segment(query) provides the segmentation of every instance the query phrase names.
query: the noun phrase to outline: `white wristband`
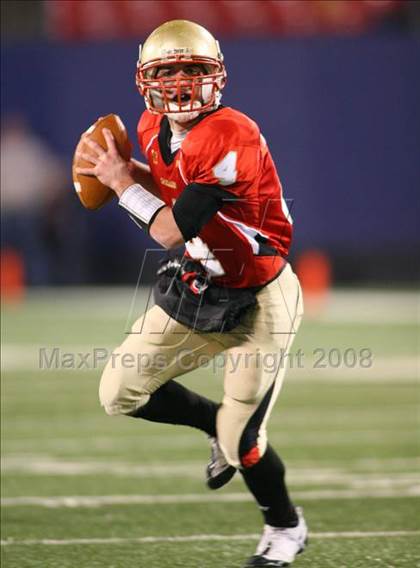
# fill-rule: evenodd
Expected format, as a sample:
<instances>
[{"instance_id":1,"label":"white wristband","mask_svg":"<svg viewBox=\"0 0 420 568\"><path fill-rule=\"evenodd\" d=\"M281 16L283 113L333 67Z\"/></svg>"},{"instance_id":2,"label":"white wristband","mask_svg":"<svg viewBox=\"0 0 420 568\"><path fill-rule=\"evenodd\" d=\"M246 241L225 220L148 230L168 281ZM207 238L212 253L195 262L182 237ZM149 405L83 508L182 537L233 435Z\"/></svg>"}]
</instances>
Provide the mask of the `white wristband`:
<instances>
[{"instance_id":1,"label":"white wristband","mask_svg":"<svg viewBox=\"0 0 420 568\"><path fill-rule=\"evenodd\" d=\"M139 184L133 184L125 190L119 200L119 205L128 211L132 215L138 219L147 226L159 210L165 206L164 202L144 188Z\"/></svg>"}]
</instances>

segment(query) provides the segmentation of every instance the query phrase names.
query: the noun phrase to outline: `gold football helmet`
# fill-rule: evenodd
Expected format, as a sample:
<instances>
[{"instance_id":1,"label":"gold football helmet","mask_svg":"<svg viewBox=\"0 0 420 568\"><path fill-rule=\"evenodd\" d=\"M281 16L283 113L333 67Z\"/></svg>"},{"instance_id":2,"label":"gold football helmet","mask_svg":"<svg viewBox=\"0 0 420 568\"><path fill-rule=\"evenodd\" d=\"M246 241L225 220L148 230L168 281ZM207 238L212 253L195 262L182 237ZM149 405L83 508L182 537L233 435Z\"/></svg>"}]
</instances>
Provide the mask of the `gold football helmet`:
<instances>
[{"instance_id":1,"label":"gold football helmet","mask_svg":"<svg viewBox=\"0 0 420 568\"><path fill-rule=\"evenodd\" d=\"M193 22L185 20L173 20L163 24L153 31L144 44L139 46L139 59L137 65L136 83L145 100L147 108L153 113L160 114L164 113L176 119L190 120L202 113L216 108L221 98L221 93L226 81L226 73L218 41L203 27Z\"/></svg>"}]
</instances>

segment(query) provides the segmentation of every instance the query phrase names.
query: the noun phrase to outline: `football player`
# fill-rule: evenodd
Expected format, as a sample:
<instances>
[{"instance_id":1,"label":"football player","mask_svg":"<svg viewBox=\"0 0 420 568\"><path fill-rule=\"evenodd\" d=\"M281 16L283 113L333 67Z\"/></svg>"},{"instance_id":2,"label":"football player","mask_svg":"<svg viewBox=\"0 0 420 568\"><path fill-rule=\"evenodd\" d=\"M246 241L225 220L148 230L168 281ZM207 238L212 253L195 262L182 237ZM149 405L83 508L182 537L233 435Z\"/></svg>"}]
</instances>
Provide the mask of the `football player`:
<instances>
[{"instance_id":1,"label":"football player","mask_svg":"<svg viewBox=\"0 0 420 568\"><path fill-rule=\"evenodd\" d=\"M210 437L212 453L207 470L207 484L212 490L223 486L239 471L264 516L264 530L255 554L246 562L245 567L277 567L289 565L305 547L308 532L301 510L293 505L285 484L285 466L267 439L266 424L281 388L285 370L283 364L303 315L302 289L287 259L292 233L292 223L269 149L256 123L239 111L221 105L221 95L227 76L219 44L206 29L190 21L174 20L159 26L140 48L136 80L147 107L138 124L138 141L148 163L127 162L119 155L111 132L104 130L107 150L88 139L91 154L80 155L92 164L77 173L94 175L117 193L120 206L162 246L170 250L185 244L185 255L162 266L156 291L156 304L135 322L132 332L116 350L104 370L100 385L100 401L107 413L198 428ZM224 394L221 404L194 393L173 379L202 364L204 357L211 357L225 353ZM148 362L139 369L122 364L126 353L140 353ZM275 364L266 364L269 357Z\"/></svg>"}]
</instances>

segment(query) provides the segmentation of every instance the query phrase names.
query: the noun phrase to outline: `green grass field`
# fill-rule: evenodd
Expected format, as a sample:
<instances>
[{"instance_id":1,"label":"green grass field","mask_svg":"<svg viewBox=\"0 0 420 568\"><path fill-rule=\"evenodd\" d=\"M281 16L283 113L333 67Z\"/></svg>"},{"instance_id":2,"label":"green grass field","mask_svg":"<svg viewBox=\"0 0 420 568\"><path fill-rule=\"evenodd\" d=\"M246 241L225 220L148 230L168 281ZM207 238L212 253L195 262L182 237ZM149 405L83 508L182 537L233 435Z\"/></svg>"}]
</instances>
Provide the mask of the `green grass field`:
<instances>
[{"instance_id":1,"label":"green grass field","mask_svg":"<svg viewBox=\"0 0 420 568\"><path fill-rule=\"evenodd\" d=\"M209 453L207 442L202 433L185 428L153 424L123 417L106 417L96 399L101 368L38 370L39 348L59 347L64 353L116 346L122 339L130 316L130 290L47 291L30 295L22 307L5 307L3 312L2 401L2 565L6 568L127 568L240 568L245 558L253 553L262 525L259 511L250 499L239 476L219 492L209 492L204 485L204 469ZM292 350L304 352L304 367L291 369L269 424L270 439L287 464L289 485L296 504L302 505L311 531L309 548L296 562L296 568L330 568L420 567L419 369L418 300L414 293L378 293L372 292L335 293L325 314L304 322ZM372 365L368 367L329 364L316 369L317 349L337 351L371 349ZM210 369L197 371L181 379L186 385L216 399L221 399L222 379ZM137 302L133 312L142 310Z\"/></svg>"}]
</instances>

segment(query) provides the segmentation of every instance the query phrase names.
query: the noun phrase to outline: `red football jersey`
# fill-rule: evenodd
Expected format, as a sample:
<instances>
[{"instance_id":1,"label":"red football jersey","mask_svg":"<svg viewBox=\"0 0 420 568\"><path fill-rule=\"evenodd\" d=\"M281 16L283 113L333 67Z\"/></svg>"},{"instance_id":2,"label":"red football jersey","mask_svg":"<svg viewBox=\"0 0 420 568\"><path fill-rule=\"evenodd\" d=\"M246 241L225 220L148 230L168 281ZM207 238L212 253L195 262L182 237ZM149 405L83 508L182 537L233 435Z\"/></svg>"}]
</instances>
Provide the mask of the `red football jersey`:
<instances>
[{"instance_id":1,"label":"red football jersey","mask_svg":"<svg viewBox=\"0 0 420 568\"><path fill-rule=\"evenodd\" d=\"M201 230L199 235L186 243L186 254L202 263L216 284L232 287L250 287L265 284L274 278L283 266L289 249L292 233L292 221L282 193L282 187L267 145L256 123L240 112L228 107L223 107L207 115L190 130L177 152L171 154L168 144L169 128L164 129L163 116L151 114L147 109L141 117L138 126L138 136L140 147L150 166L153 177L161 192L161 197L170 208L180 194L190 183L218 185L232 194L232 201L225 201L222 207Z\"/></svg>"}]
</instances>

